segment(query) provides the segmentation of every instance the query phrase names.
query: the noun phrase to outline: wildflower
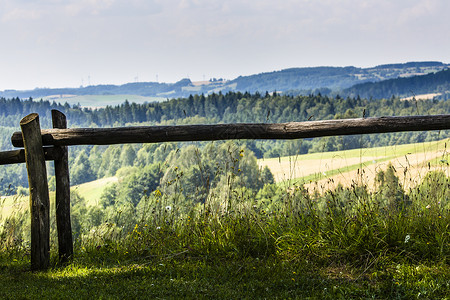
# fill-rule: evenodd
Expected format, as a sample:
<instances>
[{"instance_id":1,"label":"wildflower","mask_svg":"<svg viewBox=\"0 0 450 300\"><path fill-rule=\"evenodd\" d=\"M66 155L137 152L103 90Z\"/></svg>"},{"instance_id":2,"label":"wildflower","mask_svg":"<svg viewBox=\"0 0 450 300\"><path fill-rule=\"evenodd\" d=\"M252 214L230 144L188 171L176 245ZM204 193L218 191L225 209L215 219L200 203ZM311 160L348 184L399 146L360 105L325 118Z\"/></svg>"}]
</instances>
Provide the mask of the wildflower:
<instances>
[{"instance_id":1,"label":"wildflower","mask_svg":"<svg viewBox=\"0 0 450 300\"><path fill-rule=\"evenodd\" d=\"M165 207L166 212L167 211L171 211L172 207L169 205Z\"/></svg>"},{"instance_id":2,"label":"wildflower","mask_svg":"<svg viewBox=\"0 0 450 300\"><path fill-rule=\"evenodd\" d=\"M427 209L431 208L431 205L427 205L426 208Z\"/></svg>"},{"instance_id":3,"label":"wildflower","mask_svg":"<svg viewBox=\"0 0 450 300\"><path fill-rule=\"evenodd\" d=\"M408 243L410 239L410 235L409 234L405 236L405 238L404 243Z\"/></svg>"},{"instance_id":4,"label":"wildflower","mask_svg":"<svg viewBox=\"0 0 450 300\"><path fill-rule=\"evenodd\" d=\"M162 228L159 226L155 228L158 230L160 230Z\"/></svg>"}]
</instances>

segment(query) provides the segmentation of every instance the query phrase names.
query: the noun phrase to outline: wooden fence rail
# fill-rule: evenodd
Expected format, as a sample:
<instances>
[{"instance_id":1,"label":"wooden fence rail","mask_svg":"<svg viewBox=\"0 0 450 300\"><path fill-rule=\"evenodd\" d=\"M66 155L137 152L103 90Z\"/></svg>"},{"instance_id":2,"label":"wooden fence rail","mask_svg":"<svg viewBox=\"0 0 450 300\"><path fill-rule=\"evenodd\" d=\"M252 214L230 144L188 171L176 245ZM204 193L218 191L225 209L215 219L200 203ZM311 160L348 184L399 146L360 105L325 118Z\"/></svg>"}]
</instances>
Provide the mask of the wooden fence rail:
<instances>
[{"instance_id":1,"label":"wooden fence rail","mask_svg":"<svg viewBox=\"0 0 450 300\"><path fill-rule=\"evenodd\" d=\"M26 162L30 189L30 201L32 225L31 246L31 269L36 270L46 269L49 264L49 221L48 187L45 166L45 160L55 160L56 194L56 221L58 233L59 256L61 261L67 261L73 254L73 247L70 216L70 189L67 146L74 145L100 145L134 143L148 143L182 141L202 141L240 139L294 139L341 135L368 134L407 131L450 130L450 115L366 118L282 123L274 124L234 124L124 127L114 128L81 128L67 129L66 117L60 111L52 110L53 129L40 130L38 114L31 114L23 118L20 124L23 132L15 132L11 138L12 144L17 147L25 147L19 150L0 152L0 165Z\"/></svg>"},{"instance_id":2,"label":"wooden fence rail","mask_svg":"<svg viewBox=\"0 0 450 300\"><path fill-rule=\"evenodd\" d=\"M0 152L0 165L6 165L11 164L24 163L26 162L25 157L25 150L23 149L18 149L20 150L16 150ZM45 160L54 160L59 156L58 151L59 150L52 147L43 147L44 154Z\"/></svg>"},{"instance_id":3,"label":"wooden fence rail","mask_svg":"<svg viewBox=\"0 0 450 300\"><path fill-rule=\"evenodd\" d=\"M347 119L269 124L254 123L203 125L164 126L147 126L131 127L55 129L42 130L42 140L44 145L101 145L135 143L148 143L182 141L204 141L238 139L294 139L341 135L369 134L408 131L418 131L450 129L450 115L434 115L430 116L388 117ZM22 132L15 132L11 139L14 146L23 147Z\"/></svg>"}]
</instances>

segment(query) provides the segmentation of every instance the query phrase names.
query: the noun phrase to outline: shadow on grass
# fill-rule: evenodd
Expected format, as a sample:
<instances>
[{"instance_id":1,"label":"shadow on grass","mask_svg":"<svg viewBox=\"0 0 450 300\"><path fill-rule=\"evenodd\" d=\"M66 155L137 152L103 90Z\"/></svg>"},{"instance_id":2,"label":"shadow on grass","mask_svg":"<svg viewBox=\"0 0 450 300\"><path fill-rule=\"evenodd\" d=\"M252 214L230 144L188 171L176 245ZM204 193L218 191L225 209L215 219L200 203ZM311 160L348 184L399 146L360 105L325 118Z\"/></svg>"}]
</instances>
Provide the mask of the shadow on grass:
<instances>
[{"instance_id":1,"label":"shadow on grass","mask_svg":"<svg viewBox=\"0 0 450 300\"><path fill-rule=\"evenodd\" d=\"M306 262L290 262L271 259L257 259L253 258L238 260L194 258L188 257L182 260L143 260L132 263L117 263L113 265L94 266L76 262L67 266L43 272L28 272L28 264L24 262L0 265L0 280L2 284L0 298L5 299L138 299L179 298L203 299L296 298L330 299L373 298L407 298L423 296L427 298L444 298L450 290L450 273L443 267L436 267L432 270L422 266L399 266L367 272L363 270L349 268L345 266L337 267L318 267Z\"/></svg>"}]
</instances>

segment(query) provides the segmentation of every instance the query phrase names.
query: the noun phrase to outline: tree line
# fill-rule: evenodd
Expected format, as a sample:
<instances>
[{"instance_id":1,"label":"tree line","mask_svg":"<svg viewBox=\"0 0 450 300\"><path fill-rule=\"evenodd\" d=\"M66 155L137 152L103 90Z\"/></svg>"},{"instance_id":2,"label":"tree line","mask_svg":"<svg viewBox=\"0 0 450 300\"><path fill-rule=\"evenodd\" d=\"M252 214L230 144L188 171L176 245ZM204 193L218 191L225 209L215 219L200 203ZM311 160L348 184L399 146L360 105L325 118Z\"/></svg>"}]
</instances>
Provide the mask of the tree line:
<instances>
[{"instance_id":1,"label":"tree line","mask_svg":"<svg viewBox=\"0 0 450 300\"><path fill-rule=\"evenodd\" d=\"M389 97L393 95L407 97L421 94L436 93L442 93L441 97L448 97L450 89L450 69L446 69L438 72L425 75L402 78L391 79L378 82L370 82L358 84L343 91L344 95L359 95L362 97L379 99L385 97Z\"/></svg>"},{"instance_id":2,"label":"tree line","mask_svg":"<svg viewBox=\"0 0 450 300\"><path fill-rule=\"evenodd\" d=\"M96 109L90 109L47 101L21 100L17 98L10 99L0 98L0 149L5 150L11 149L9 138L13 132L19 129L20 119L30 112L39 112L42 128L51 128L50 109L57 109L66 114L70 127L102 127L140 125L209 124L218 123L267 123L381 116L425 115L430 114L450 114L450 102L434 100L424 101L403 101L395 97L378 100L364 99L360 97L331 97L322 95L292 96L275 93L252 93L229 92L225 94L215 93L208 95L192 95L186 98L178 98L159 103L150 103L138 104L127 101L120 105ZM427 141L443 138L445 134L437 132L402 132L397 133L356 136L344 136L285 141L281 140L267 140L263 141L251 140L237 142L253 153L256 158L292 155L323 151L329 151ZM165 144L146 145L80 146L70 148L70 163L72 183L76 184L112 175L122 167L129 166L142 165L139 159L155 155L160 147L169 147ZM27 185L27 178L23 166L3 166L4 179L0 184L5 189L12 180L13 186ZM187 143L174 143L175 147L181 147ZM204 148L208 143L198 143L199 147ZM147 164L154 163L147 159Z\"/></svg>"}]
</instances>

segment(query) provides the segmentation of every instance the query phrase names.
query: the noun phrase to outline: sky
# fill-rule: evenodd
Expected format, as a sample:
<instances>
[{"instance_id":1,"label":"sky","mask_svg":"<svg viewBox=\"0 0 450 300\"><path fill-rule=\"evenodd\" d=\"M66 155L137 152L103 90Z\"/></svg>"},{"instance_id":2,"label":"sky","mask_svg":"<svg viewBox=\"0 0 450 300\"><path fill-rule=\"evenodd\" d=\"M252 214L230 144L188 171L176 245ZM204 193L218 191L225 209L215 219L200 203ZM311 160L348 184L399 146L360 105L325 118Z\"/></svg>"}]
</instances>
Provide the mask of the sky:
<instances>
[{"instance_id":1,"label":"sky","mask_svg":"<svg viewBox=\"0 0 450 300\"><path fill-rule=\"evenodd\" d=\"M296 67L329 66L346 66L369 67L382 64L432 60L450 63L450 1L446 0L199 0L0 0L0 90L13 89L30 89L48 87L75 87L102 84L120 84L139 81L175 82L184 78L199 81L214 78L233 79L241 75L248 75Z\"/></svg>"}]
</instances>

